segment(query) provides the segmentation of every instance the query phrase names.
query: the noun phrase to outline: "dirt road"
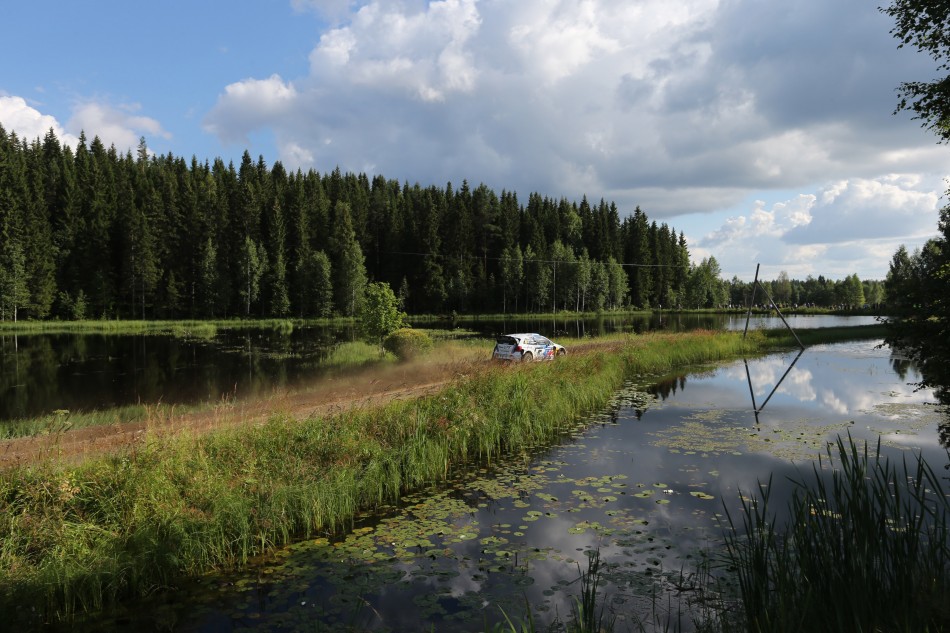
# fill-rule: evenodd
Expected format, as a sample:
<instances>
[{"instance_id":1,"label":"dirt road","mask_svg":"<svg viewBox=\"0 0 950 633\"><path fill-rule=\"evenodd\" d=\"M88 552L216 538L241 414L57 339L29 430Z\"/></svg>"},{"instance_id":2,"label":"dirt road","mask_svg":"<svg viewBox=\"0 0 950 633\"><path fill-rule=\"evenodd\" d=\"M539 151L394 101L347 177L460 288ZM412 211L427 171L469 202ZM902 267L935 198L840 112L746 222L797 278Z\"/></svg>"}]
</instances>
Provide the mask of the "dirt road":
<instances>
[{"instance_id":1,"label":"dirt road","mask_svg":"<svg viewBox=\"0 0 950 633\"><path fill-rule=\"evenodd\" d=\"M201 412L155 414L145 421L81 428L58 433L0 441L0 469L18 465L52 462L76 462L85 458L129 449L149 437L158 437L183 430L204 431L264 421L276 413L284 413L302 419L314 415L325 415L363 407L375 407L398 399L416 397L436 392L454 380L488 365L488 361L481 358L444 361L428 360L349 371L288 392L277 392L266 398L251 401L223 403ZM589 342L572 348L570 354L579 354L616 345L616 343Z\"/></svg>"},{"instance_id":2,"label":"dirt road","mask_svg":"<svg viewBox=\"0 0 950 633\"><path fill-rule=\"evenodd\" d=\"M268 397L251 401L223 403L203 411L178 414L157 412L145 421L87 427L56 433L0 441L0 468L23 464L34 464L46 461L74 462L84 458L127 449L151 436L174 433L184 429L191 431L203 431L237 425L262 422L275 413L284 413L300 418L316 415L325 415L356 408L377 406L402 398L415 397L437 391L457 377L473 369L477 363L470 362L405 364L347 372L289 392L275 392Z\"/></svg>"}]
</instances>

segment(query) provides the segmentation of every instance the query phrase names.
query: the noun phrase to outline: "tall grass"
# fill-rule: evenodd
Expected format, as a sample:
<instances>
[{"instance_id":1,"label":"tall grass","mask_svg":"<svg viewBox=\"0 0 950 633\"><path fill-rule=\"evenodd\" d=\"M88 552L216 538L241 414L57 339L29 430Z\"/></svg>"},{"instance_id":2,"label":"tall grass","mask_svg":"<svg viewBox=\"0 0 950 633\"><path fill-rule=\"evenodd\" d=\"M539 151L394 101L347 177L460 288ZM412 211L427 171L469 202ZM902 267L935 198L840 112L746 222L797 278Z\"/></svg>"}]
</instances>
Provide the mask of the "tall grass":
<instances>
[{"instance_id":1,"label":"tall grass","mask_svg":"<svg viewBox=\"0 0 950 633\"><path fill-rule=\"evenodd\" d=\"M351 341L336 344L330 350L325 359L321 360L321 366L328 367L356 367L385 360L390 362L396 360L392 354L381 354L379 346L362 341Z\"/></svg>"},{"instance_id":2,"label":"tall grass","mask_svg":"<svg viewBox=\"0 0 950 633\"><path fill-rule=\"evenodd\" d=\"M221 401L193 405L172 405L161 403L151 405L141 404L127 405L100 410L81 411L55 410L46 415L29 418L21 418L5 421L0 426L0 440L19 437L55 435L76 429L97 426L103 426L160 420L187 413L211 409L221 405Z\"/></svg>"},{"instance_id":3,"label":"tall grass","mask_svg":"<svg viewBox=\"0 0 950 633\"><path fill-rule=\"evenodd\" d=\"M61 619L168 586L178 576L243 564L250 557L297 538L334 532L347 527L359 511L394 501L400 493L443 478L459 465L476 460L485 462L556 439L589 412L604 405L629 374L663 372L678 364L712 360L754 350L756 343L737 334L698 333L633 337L610 353L568 356L557 362L500 368L486 367L432 396L327 418L295 419L279 412L263 425L225 429L203 434L155 437L129 454L88 461L74 467L19 467L0 474L0 612L32 622Z\"/></svg>"},{"instance_id":4,"label":"tall grass","mask_svg":"<svg viewBox=\"0 0 950 633\"><path fill-rule=\"evenodd\" d=\"M740 525L729 516L730 530L726 534L727 564L736 570L739 609L721 608L719 624L723 631L780 632L888 631L897 632L950 631L950 498L943 488L941 480L919 455L913 465L904 460L899 467L880 455L880 443L875 454L859 449L849 436L847 441L839 437L835 450L829 446L826 458L814 467L813 479L798 481L788 508L790 517L785 525L779 525L770 506L769 487L760 499L743 501ZM830 484L821 471L832 468Z\"/></svg>"}]
</instances>

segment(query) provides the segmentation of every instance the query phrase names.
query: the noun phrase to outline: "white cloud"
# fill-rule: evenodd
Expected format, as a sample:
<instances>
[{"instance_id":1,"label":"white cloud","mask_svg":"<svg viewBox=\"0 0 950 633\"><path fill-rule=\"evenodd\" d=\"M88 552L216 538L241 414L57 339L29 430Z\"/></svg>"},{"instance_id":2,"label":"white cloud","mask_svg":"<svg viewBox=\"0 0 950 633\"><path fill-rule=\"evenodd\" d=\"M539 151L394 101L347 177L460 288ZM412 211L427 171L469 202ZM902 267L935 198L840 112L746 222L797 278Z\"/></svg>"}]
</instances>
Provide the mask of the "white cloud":
<instances>
[{"instance_id":1,"label":"white cloud","mask_svg":"<svg viewBox=\"0 0 950 633\"><path fill-rule=\"evenodd\" d=\"M795 227L784 236L785 241L792 243L832 243L862 239L890 238L896 235L915 237L932 234L936 226L941 193L935 189L919 190L921 183L919 176L895 175L891 174L875 179L854 178L833 183L822 192L812 211L815 220Z\"/></svg>"},{"instance_id":2,"label":"white cloud","mask_svg":"<svg viewBox=\"0 0 950 633\"><path fill-rule=\"evenodd\" d=\"M44 137L51 128L62 143L74 147L78 144L78 135L83 131L89 141L98 136L105 146L114 145L118 151L123 152L137 148L141 136L170 138L156 119L135 114L141 108L137 105L115 107L105 103L93 101L82 101L75 104L70 119L62 126L55 117L43 113L27 104L23 98L15 96L0 96L0 122L9 130L17 132L18 136L30 140Z\"/></svg>"},{"instance_id":3,"label":"white cloud","mask_svg":"<svg viewBox=\"0 0 950 633\"><path fill-rule=\"evenodd\" d=\"M272 133L287 166L360 171L369 167L388 177L425 183L480 181L496 188L578 199L583 195L616 201L624 215L638 205L656 220L733 209L732 218L700 240L688 235L693 256L716 254L724 271L746 275L758 260L797 276L859 272L870 277L886 269L882 252L934 230L938 175L950 173L950 154L907 117L893 117L895 85L930 71L930 60L898 51L886 17L862 0L804 0L791 4L745 0L565 0L319 1L294 0L294 7L336 16L314 44L306 77L250 79L226 86L205 125L223 141L240 141L261 130ZM892 173L921 174L926 181L915 185ZM743 204L753 194L764 201L756 205ZM778 203L769 191L785 192Z\"/></svg>"},{"instance_id":4,"label":"white cloud","mask_svg":"<svg viewBox=\"0 0 950 633\"><path fill-rule=\"evenodd\" d=\"M66 127L75 133L84 132L90 140L97 136L107 147L113 144L120 153L136 149L142 136L169 138L170 136L155 119L135 114L141 107L137 105L114 107L102 102L86 101L76 105Z\"/></svg>"},{"instance_id":5,"label":"white cloud","mask_svg":"<svg viewBox=\"0 0 950 633\"><path fill-rule=\"evenodd\" d=\"M225 142L247 142L247 133L265 124L282 127L275 124L281 121L291 111L297 98L297 91L292 83L285 83L279 75L275 74L264 80L249 79L226 86L225 91L205 120L205 130L218 135Z\"/></svg>"},{"instance_id":6,"label":"white cloud","mask_svg":"<svg viewBox=\"0 0 950 633\"><path fill-rule=\"evenodd\" d=\"M53 116L42 113L28 104L22 97L0 95L0 122L8 133L15 132L22 139L31 141L37 138L42 138L52 129L61 143L75 147L78 142L78 137L67 133Z\"/></svg>"},{"instance_id":7,"label":"white cloud","mask_svg":"<svg viewBox=\"0 0 950 633\"><path fill-rule=\"evenodd\" d=\"M331 30L324 34L310 56L312 76L322 83L337 82L366 86L375 91L406 94L424 101L443 101L448 93L472 91L478 73L465 45L479 30L480 21L474 0L446 0L430 3L426 11L413 14L400 13L400 7L374 3L362 7L354 16L351 24Z\"/></svg>"},{"instance_id":8,"label":"white cloud","mask_svg":"<svg viewBox=\"0 0 950 633\"><path fill-rule=\"evenodd\" d=\"M606 33L601 24L602 18L595 3L587 1L578 3L548 3L536 7L537 11L530 18L512 26L508 34L508 42L512 49L519 53L525 65L536 70L538 79L546 83L552 83L571 75L598 57L619 52L623 47L622 42Z\"/></svg>"},{"instance_id":9,"label":"white cloud","mask_svg":"<svg viewBox=\"0 0 950 633\"><path fill-rule=\"evenodd\" d=\"M766 209L766 202L759 200L755 201L754 206L748 216L740 216L730 217L720 229L704 237L701 244L705 247L728 246L738 242L765 237L779 238L795 227L809 224L812 218L811 209L815 205L816 196L811 194L801 194L791 200L774 204L771 211Z\"/></svg>"},{"instance_id":10,"label":"white cloud","mask_svg":"<svg viewBox=\"0 0 950 633\"><path fill-rule=\"evenodd\" d=\"M801 194L790 200L772 204L769 209L764 201L756 201L749 213L728 218L721 227L692 242L698 246L692 250L694 259L702 253L715 253L727 277L735 274L747 279L757 263L763 263L766 278L774 278L781 269L794 278L823 274L832 278L840 278L856 272L863 278L884 279L891 255L902 242L912 248L935 235L943 182L939 179L924 179L915 174L888 174L874 179L855 178L833 182L813 194Z\"/></svg>"}]
</instances>

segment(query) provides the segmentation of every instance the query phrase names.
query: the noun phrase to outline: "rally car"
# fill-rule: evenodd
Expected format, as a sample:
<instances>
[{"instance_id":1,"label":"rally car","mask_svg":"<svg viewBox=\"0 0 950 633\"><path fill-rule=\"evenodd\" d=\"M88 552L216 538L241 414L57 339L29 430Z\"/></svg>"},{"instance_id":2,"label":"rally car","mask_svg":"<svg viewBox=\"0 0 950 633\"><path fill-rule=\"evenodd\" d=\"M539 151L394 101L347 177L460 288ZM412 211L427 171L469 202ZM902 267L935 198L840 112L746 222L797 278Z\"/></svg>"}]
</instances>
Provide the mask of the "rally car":
<instances>
[{"instance_id":1,"label":"rally car","mask_svg":"<svg viewBox=\"0 0 950 633\"><path fill-rule=\"evenodd\" d=\"M535 333L517 333L498 337L492 355L492 359L506 361L529 361L552 360L557 357L566 354L566 348L553 342L547 338Z\"/></svg>"}]
</instances>

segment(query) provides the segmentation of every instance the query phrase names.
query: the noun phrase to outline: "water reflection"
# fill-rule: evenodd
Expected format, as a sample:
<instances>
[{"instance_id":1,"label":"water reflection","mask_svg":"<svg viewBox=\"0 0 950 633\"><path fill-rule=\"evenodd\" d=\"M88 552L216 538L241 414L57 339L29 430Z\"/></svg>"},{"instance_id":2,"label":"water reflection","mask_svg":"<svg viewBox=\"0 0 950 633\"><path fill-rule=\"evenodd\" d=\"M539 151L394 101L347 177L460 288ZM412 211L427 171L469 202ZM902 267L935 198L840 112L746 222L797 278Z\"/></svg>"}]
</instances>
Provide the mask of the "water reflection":
<instances>
[{"instance_id":1,"label":"water reflection","mask_svg":"<svg viewBox=\"0 0 950 633\"><path fill-rule=\"evenodd\" d=\"M67 334L0 336L0 421L44 415L56 409L79 410L104 409L123 405L164 403L169 404L215 401L225 397L254 397L280 387L289 387L323 372L322 362L339 341L354 339L352 329L301 327L288 332L272 329L219 330L210 336Z\"/></svg>"},{"instance_id":2,"label":"water reflection","mask_svg":"<svg viewBox=\"0 0 950 633\"><path fill-rule=\"evenodd\" d=\"M795 365L805 350L802 348L790 363L780 379L775 384L772 390L760 406L756 404L755 393L749 368L748 361L744 359L743 362L745 367L747 380L749 385L750 393L752 400L753 411L756 415L756 420L758 423L758 415L767 405L772 396L779 389L789 373L793 370Z\"/></svg>"},{"instance_id":3,"label":"water reflection","mask_svg":"<svg viewBox=\"0 0 950 633\"><path fill-rule=\"evenodd\" d=\"M947 418L933 391L917 387L922 377L917 366L898 352L882 347L881 340L809 347L805 352L780 354L730 365L710 371L670 377L650 388L650 392L663 401L675 398L679 404L688 403L696 405L717 399L726 406L740 408L737 385L745 384L745 408L751 416L748 423L756 425L788 426L788 421L819 416L828 421L837 420L843 425L856 426L863 422L866 430L872 428L866 421L874 419L874 429L885 431L886 438L896 443L909 444L911 436L928 441L939 437L939 444L950 448ZM893 425L881 422L915 423L905 433L891 433ZM927 436L921 436L929 423L933 423Z\"/></svg>"},{"instance_id":4,"label":"water reflection","mask_svg":"<svg viewBox=\"0 0 950 633\"><path fill-rule=\"evenodd\" d=\"M21 336L0 334L0 421L41 416L58 409L89 410L136 404L213 402L224 397L252 397L322 375L322 362L337 343L356 339L353 328L308 325L289 328L217 328L209 326L182 327L173 335L43 334ZM637 314L580 319L560 316L530 319L490 319L466 321L464 325L487 338L510 331L536 331L549 336L594 336L611 332L682 331L697 329L742 329L745 315L701 314ZM840 324L860 325L873 321L873 317L820 316L789 317L795 328L824 327ZM457 327L451 322L420 321L416 327ZM777 318L755 317L753 327L772 327Z\"/></svg>"}]
</instances>

